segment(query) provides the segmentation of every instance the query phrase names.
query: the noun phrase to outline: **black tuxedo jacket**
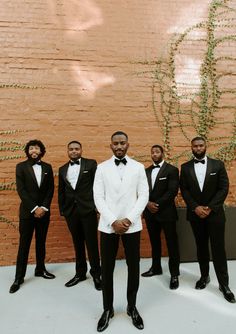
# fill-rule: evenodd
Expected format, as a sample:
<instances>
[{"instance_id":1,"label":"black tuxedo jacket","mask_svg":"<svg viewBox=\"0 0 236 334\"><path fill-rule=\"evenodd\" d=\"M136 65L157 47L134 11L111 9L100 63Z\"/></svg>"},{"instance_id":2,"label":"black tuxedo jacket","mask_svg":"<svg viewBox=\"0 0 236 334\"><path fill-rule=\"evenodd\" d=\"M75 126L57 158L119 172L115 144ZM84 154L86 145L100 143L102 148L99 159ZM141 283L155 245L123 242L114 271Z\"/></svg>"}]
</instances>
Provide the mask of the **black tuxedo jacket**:
<instances>
[{"instance_id":1,"label":"black tuxedo jacket","mask_svg":"<svg viewBox=\"0 0 236 334\"><path fill-rule=\"evenodd\" d=\"M29 160L27 160L16 165L16 179L17 191L21 200L20 209L20 218L25 219L32 217L31 211L37 206L42 206L50 210L50 207L54 191L54 180L52 168L50 164L42 162L42 175L40 188L37 183L37 182L32 165ZM46 215L50 214L47 211Z\"/></svg>"},{"instance_id":2,"label":"black tuxedo jacket","mask_svg":"<svg viewBox=\"0 0 236 334\"><path fill-rule=\"evenodd\" d=\"M147 177L149 186L149 201L155 202L155 203L159 204L159 211L155 214L153 214L146 208L144 212L144 216L146 219L153 218L158 219L156 220L162 221L177 220L177 212L175 204L175 198L178 192L179 182L179 172L177 168L166 162L164 162L156 178L155 183L153 189L152 188L151 174L153 167L149 166L146 170Z\"/></svg>"},{"instance_id":3,"label":"black tuxedo jacket","mask_svg":"<svg viewBox=\"0 0 236 334\"><path fill-rule=\"evenodd\" d=\"M205 179L202 192L200 189L196 176L194 168L194 160L185 163L181 166L180 183L181 192L184 199L187 205L187 220L192 221L199 219L193 210L200 205L207 206L212 209L208 219L215 220L220 220L225 221L225 216L223 206L224 201L227 196L229 187L229 182L227 173L223 162L219 160L212 159L207 156L207 167Z\"/></svg>"},{"instance_id":4,"label":"black tuxedo jacket","mask_svg":"<svg viewBox=\"0 0 236 334\"><path fill-rule=\"evenodd\" d=\"M77 183L74 190L71 185L66 178L69 165L69 162L59 168L59 176L58 197L59 207L61 215L66 217L69 216L75 206L77 206L79 210L81 215L85 215L96 209L95 206L93 196L93 186L94 178L97 166L97 162L92 159L81 158L80 172Z\"/></svg>"}]
</instances>

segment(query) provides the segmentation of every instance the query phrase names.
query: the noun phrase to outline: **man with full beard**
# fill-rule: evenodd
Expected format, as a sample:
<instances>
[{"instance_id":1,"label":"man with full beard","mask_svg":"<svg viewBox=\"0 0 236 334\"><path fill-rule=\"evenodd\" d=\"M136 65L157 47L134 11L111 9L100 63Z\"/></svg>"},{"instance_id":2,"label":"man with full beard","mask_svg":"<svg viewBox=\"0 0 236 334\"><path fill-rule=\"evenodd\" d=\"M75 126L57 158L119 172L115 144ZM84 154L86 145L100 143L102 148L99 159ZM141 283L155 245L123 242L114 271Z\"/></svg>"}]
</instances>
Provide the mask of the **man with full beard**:
<instances>
[{"instance_id":1,"label":"man with full beard","mask_svg":"<svg viewBox=\"0 0 236 334\"><path fill-rule=\"evenodd\" d=\"M190 223L193 231L197 248L197 256L200 268L201 276L196 283L195 289L204 289L210 281L209 272L209 239L211 244L212 257L215 271L219 284L219 288L228 302L235 303L235 298L228 285L229 281L226 256L225 251L224 235L225 229L225 215L223 205L229 189L229 182L226 170L223 161L212 159L206 156L206 142L204 138L200 137L195 137L191 142L192 151L194 158L188 162L184 163L181 167L180 186L182 194L187 206L187 219Z\"/></svg>"},{"instance_id":2,"label":"man with full beard","mask_svg":"<svg viewBox=\"0 0 236 334\"><path fill-rule=\"evenodd\" d=\"M36 247L36 261L35 276L42 277L46 279L52 279L56 277L45 269L45 257L46 251L45 246L47 233L50 220L50 207L54 189L54 179L51 165L40 160L42 159L46 151L44 144L39 140L30 140L25 147L25 152L28 159L16 165L16 182L18 194L21 200L20 209L19 224L20 240L17 258L15 280L10 289L9 293L14 293L19 290L20 286L24 281L24 277L26 272L29 251L34 231L35 231Z\"/></svg>"}]
</instances>

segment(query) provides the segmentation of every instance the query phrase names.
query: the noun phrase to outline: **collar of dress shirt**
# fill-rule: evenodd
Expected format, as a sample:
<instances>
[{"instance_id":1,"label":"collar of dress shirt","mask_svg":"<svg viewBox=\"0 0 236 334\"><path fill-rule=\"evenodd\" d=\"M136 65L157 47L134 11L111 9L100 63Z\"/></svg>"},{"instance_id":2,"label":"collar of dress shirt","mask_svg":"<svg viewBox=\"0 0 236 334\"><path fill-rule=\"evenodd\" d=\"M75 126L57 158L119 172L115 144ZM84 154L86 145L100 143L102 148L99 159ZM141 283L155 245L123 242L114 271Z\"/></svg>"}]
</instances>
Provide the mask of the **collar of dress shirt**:
<instances>
[{"instance_id":1,"label":"collar of dress shirt","mask_svg":"<svg viewBox=\"0 0 236 334\"><path fill-rule=\"evenodd\" d=\"M153 166L155 166L159 165L160 167L161 168L164 163L164 160L160 161L162 162L155 164L157 163L153 163Z\"/></svg>"},{"instance_id":2,"label":"collar of dress shirt","mask_svg":"<svg viewBox=\"0 0 236 334\"><path fill-rule=\"evenodd\" d=\"M121 158L117 158L114 154L112 157L112 158L115 163L115 159L122 160L124 157L127 161L128 164L129 157L126 155L120 159Z\"/></svg>"},{"instance_id":3,"label":"collar of dress shirt","mask_svg":"<svg viewBox=\"0 0 236 334\"><path fill-rule=\"evenodd\" d=\"M81 158L80 158L75 161L79 161L79 165L77 164L72 165L74 166L75 165L80 166L81 164ZM73 160L69 160L69 165L69 166L73 166L70 164L70 162L75 162Z\"/></svg>"},{"instance_id":4,"label":"collar of dress shirt","mask_svg":"<svg viewBox=\"0 0 236 334\"><path fill-rule=\"evenodd\" d=\"M207 156L205 154L204 158L200 159L197 159L194 155L194 160L199 160L200 161L204 160L206 165L207 160Z\"/></svg>"}]
</instances>

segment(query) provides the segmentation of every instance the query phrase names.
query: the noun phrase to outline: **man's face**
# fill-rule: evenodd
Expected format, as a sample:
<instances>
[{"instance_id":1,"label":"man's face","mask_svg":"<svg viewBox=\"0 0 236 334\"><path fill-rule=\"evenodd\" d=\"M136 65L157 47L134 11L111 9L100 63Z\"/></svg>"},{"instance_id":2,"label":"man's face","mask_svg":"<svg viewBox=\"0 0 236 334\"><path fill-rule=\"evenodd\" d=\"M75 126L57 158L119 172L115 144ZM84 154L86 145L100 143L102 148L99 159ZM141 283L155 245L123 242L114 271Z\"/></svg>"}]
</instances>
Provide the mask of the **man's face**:
<instances>
[{"instance_id":1,"label":"man's face","mask_svg":"<svg viewBox=\"0 0 236 334\"><path fill-rule=\"evenodd\" d=\"M28 151L28 155L31 159L35 160L39 160L41 157L42 153L40 147L37 145L32 145L30 146L29 147Z\"/></svg>"},{"instance_id":2,"label":"man's face","mask_svg":"<svg viewBox=\"0 0 236 334\"><path fill-rule=\"evenodd\" d=\"M195 140L196 141L192 142L192 145L191 146L193 155L198 159L200 159L204 158L204 157L206 153L206 143L202 140Z\"/></svg>"},{"instance_id":3,"label":"man's face","mask_svg":"<svg viewBox=\"0 0 236 334\"><path fill-rule=\"evenodd\" d=\"M129 147L129 144L125 135L116 135L114 136L113 137L110 146L114 154L118 159L122 159L126 154L127 151Z\"/></svg>"},{"instance_id":4,"label":"man's face","mask_svg":"<svg viewBox=\"0 0 236 334\"><path fill-rule=\"evenodd\" d=\"M77 143L71 143L68 147L68 158L69 156L70 160L75 161L81 158L82 153L82 149L80 145Z\"/></svg>"},{"instance_id":5,"label":"man's face","mask_svg":"<svg viewBox=\"0 0 236 334\"><path fill-rule=\"evenodd\" d=\"M157 147L153 147L151 150L151 157L154 163L156 164L160 163L163 159L164 155L161 150L161 149Z\"/></svg>"}]
</instances>

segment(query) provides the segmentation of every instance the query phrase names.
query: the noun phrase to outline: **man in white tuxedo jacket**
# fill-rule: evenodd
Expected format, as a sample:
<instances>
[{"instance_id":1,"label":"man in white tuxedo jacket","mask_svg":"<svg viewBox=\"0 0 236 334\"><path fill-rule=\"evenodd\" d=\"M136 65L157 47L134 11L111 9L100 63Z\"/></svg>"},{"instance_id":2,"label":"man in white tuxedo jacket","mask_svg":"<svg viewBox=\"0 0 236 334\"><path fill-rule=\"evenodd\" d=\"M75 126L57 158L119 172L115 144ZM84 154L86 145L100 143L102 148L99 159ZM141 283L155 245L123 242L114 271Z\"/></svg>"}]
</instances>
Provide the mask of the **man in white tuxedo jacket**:
<instances>
[{"instance_id":1,"label":"man in white tuxedo jacket","mask_svg":"<svg viewBox=\"0 0 236 334\"><path fill-rule=\"evenodd\" d=\"M114 316L113 303L113 274L120 236L121 237L125 251L128 272L127 297L128 302L127 313L132 319L133 325L139 329L144 329L143 321L136 308L136 297L139 285L140 236L140 232L142 229L141 215L148 201L149 191L144 166L140 163L130 158L126 154L129 146L127 134L121 131L117 131L111 137L111 142L110 146L114 154L110 159L100 164L97 169L94 182L94 198L96 207L100 214L100 219L98 228L101 233L100 245L101 249L102 276L103 294L103 303L104 311L98 323L97 329L100 333L108 327L110 318Z\"/></svg>"}]
</instances>

